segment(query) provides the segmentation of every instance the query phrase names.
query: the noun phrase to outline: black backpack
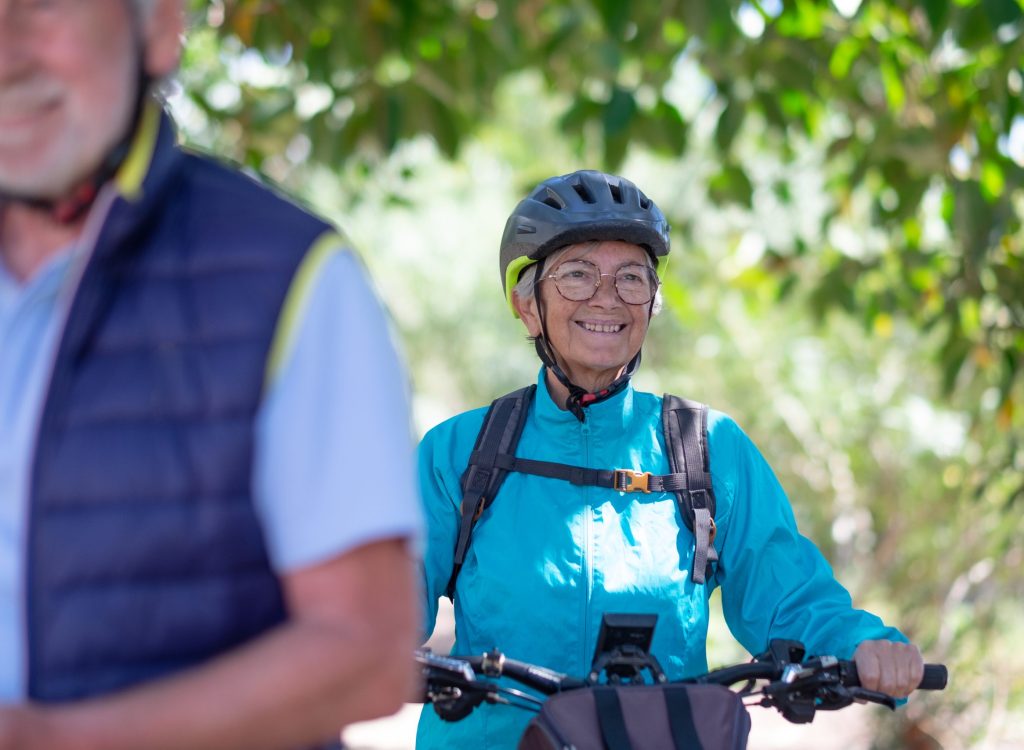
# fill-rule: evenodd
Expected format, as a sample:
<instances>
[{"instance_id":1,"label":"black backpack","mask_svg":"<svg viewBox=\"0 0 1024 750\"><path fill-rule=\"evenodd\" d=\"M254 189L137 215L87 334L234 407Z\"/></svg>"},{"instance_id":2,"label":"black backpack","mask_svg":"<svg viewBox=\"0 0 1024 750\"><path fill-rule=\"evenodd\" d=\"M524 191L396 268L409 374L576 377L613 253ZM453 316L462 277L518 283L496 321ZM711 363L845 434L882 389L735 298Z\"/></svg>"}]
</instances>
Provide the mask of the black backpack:
<instances>
[{"instance_id":1,"label":"black backpack","mask_svg":"<svg viewBox=\"0 0 1024 750\"><path fill-rule=\"evenodd\" d=\"M461 508L461 525L455 551L453 571L445 593L453 600L456 579L464 562L475 522L494 499L508 473L512 471L569 481L574 484L604 487L626 492L674 492L686 527L695 534L696 542L692 581L703 585L718 557L712 543L715 535L714 517L716 506L709 468L706 405L667 394L663 397L662 424L672 474L656 475L632 469L592 469L557 463L517 458L515 453L537 385L532 385L495 399L486 415L461 481L463 497Z\"/></svg>"}]
</instances>

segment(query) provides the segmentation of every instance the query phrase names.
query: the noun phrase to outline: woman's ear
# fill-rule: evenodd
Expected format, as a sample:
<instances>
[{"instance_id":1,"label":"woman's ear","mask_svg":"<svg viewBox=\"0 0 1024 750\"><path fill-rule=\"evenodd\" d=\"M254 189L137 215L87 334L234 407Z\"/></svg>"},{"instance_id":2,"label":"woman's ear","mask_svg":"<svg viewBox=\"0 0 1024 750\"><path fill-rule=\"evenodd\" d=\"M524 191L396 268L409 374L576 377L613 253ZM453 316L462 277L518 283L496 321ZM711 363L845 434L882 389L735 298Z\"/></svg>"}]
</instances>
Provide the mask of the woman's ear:
<instances>
[{"instance_id":1,"label":"woman's ear","mask_svg":"<svg viewBox=\"0 0 1024 750\"><path fill-rule=\"evenodd\" d=\"M520 296L514 289L511 296L512 304L531 337L539 337L542 333L542 329L537 309L536 296L531 296L524 298Z\"/></svg>"}]
</instances>

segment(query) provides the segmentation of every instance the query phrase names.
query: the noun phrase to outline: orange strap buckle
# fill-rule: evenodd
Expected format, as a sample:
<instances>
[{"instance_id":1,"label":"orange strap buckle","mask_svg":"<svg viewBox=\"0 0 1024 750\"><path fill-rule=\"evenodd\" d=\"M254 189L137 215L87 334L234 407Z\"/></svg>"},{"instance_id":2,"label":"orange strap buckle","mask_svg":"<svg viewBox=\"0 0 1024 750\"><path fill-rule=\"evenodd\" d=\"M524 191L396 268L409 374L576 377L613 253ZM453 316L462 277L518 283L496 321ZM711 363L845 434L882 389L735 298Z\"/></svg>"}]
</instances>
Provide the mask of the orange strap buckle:
<instances>
[{"instance_id":1,"label":"orange strap buckle","mask_svg":"<svg viewBox=\"0 0 1024 750\"><path fill-rule=\"evenodd\" d=\"M648 494L650 493L648 482L651 476L650 472L641 472L625 469L616 469L614 473L614 480L616 489L623 492L642 492Z\"/></svg>"}]
</instances>

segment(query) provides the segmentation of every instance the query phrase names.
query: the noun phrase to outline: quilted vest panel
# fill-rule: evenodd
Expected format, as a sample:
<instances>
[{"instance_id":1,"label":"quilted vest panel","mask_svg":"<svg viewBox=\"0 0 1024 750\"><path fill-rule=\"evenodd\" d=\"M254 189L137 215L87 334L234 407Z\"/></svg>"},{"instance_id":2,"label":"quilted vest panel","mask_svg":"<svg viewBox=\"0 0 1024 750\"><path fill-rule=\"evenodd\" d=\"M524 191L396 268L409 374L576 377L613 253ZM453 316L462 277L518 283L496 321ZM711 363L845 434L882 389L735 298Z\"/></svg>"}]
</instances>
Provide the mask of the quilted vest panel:
<instances>
[{"instance_id":1,"label":"quilted vest panel","mask_svg":"<svg viewBox=\"0 0 1024 750\"><path fill-rule=\"evenodd\" d=\"M330 227L246 177L175 147L173 128L165 118L139 201L115 200L71 306L41 420L33 474L28 545L28 693L33 700L58 701L105 693L192 666L258 635L286 617L282 593L271 567L251 496L254 419L260 403L264 369L281 306L296 269L310 244Z\"/></svg>"}]
</instances>

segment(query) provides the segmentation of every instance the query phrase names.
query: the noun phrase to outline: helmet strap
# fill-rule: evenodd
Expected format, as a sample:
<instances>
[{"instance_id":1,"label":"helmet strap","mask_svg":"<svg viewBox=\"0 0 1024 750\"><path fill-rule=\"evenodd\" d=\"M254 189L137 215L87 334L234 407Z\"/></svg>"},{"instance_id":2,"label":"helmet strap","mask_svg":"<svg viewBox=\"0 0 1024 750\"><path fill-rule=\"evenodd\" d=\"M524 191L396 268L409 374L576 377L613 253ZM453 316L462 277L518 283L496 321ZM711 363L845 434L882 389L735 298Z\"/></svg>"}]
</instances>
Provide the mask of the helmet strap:
<instances>
[{"instance_id":1,"label":"helmet strap","mask_svg":"<svg viewBox=\"0 0 1024 750\"><path fill-rule=\"evenodd\" d=\"M544 365L568 391L568 396L563 406L572 413L581 423L585 421L585 414L583 410L584 398L590 394L581 387L571 382L558 365L551 353L545 334L534 338L535 348Z\"/></svg>"}]
</instances>

